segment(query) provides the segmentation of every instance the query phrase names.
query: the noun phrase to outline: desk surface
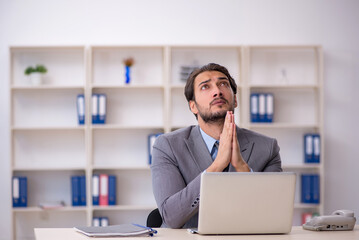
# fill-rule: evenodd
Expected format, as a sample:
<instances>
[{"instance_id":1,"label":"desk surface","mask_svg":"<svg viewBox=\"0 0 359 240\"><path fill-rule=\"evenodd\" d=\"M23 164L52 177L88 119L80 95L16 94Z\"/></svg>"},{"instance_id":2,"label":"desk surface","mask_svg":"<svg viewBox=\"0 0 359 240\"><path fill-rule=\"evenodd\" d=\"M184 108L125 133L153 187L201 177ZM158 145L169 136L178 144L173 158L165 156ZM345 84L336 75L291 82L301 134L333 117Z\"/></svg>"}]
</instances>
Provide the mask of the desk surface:
<instances>
[{"instance_id":1,"label":"desk surface","mask_svg":"<svg viewBox=\"0 0 359 240\"><path fill-rule=\"evenodd\" d=\"M282 240L321 240L319 239L328 240L336 240L341 239L350 240L359 239L359 225L356 225L354 231L321 231L319 232L303 230L300 226L293 227L290 234L280 235L222 235L218 236L214 235L201 235L188 233L186 229L176 229L160 228L154 238L142 237L111 238L91 238L77 232L71 228L35 228L35 235L37 240L64 240L62 239L71 240L90 240L88 239L97 240L122 240L124 239L129 240L154 239L152 240L160 239L179 240L177 239L199 240L214 239L219 240L236 239L263 240L267 239Z\"/></svg>"}]
</instances>

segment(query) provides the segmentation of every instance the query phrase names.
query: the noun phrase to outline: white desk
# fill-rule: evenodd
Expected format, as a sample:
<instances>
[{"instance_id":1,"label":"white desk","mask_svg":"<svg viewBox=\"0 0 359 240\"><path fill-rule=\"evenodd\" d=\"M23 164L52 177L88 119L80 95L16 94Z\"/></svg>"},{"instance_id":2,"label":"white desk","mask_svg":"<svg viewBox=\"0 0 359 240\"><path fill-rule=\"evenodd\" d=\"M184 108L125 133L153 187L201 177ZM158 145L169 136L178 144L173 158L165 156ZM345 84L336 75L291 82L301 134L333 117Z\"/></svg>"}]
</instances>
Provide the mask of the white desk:
<instances>
[{"instance_id":1,"label":"white desk","mask_svg":"<svg viewBox=\"0 0 359 240\"><path fill-rule=\"evenodd\" d=\"M142 240L146 239L147 240L151 239L156 240L164 239L175 240L203 240L210 239L221 240L234 239L238 240L242 239L253 240L303 240L343 240L359 240L359 225L356 225L354 231L340 231L328 232L324 231L318 232L303 230L302 227L293 227L291 234L281 235L222 235L218 236L214 235L206 235L190 234L184 229L177 229L159 228L157 233L154 238L144 237L108 238L91 238L77 232L71 228L36 228L35 231L36 240L87 240L91 239L94 240Z\"/></svg>"}]
</instances>

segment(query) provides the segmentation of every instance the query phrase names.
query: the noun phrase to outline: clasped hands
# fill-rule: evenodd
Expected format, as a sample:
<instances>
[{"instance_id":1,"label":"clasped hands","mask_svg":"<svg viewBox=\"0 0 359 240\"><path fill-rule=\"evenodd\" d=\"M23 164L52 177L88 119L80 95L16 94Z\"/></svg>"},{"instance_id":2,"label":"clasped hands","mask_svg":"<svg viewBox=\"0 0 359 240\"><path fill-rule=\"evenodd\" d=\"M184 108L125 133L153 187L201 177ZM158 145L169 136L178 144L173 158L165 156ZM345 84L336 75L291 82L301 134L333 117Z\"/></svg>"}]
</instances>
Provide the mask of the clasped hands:
<instances>
[{"instance_id":1,"label":"clasped hands","mask_svg":"<svg viewBox=\"0 0 359 240\"><path fill-rule=\"evenodd\" d=\"M235 168L237 172L248 172L251 170L241 156L239 143L237 137L236 126L234 120L234 116L232 111L227 111L222 132L220 136L220 142L217 156L213 163L208 167L207 172L221 172L227 167L229 163Z\"/></svg>"}]
</instances>

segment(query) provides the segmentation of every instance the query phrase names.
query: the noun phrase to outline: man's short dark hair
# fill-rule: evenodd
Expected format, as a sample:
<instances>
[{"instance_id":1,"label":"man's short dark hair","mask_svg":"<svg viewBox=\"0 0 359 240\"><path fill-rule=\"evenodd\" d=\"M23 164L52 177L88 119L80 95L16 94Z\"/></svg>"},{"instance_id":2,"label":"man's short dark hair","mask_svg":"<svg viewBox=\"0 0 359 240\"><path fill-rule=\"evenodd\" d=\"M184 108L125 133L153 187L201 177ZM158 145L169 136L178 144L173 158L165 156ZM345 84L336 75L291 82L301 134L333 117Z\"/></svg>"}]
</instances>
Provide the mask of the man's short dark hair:
<instances>
[{"instance_id":1,"label":"man's short dark hair","mask_svg":"<svg viewBox=\"0 0 359 240\"><path fill-rule=\"evenodd\" d=\"M206 65L205 65L198 69L195 69L189 76L186 83L184 91L185 96L188 102L192 101L190 100L195 100L194 91L194 82L197 76L201 73L209 71L217 71L222 73L228 78L229 82L234 94L238 93L237 92L237 86L234 79L231 76L228 71L225 67L215 63L210 63Z\"/></svg>"}]
</instances>

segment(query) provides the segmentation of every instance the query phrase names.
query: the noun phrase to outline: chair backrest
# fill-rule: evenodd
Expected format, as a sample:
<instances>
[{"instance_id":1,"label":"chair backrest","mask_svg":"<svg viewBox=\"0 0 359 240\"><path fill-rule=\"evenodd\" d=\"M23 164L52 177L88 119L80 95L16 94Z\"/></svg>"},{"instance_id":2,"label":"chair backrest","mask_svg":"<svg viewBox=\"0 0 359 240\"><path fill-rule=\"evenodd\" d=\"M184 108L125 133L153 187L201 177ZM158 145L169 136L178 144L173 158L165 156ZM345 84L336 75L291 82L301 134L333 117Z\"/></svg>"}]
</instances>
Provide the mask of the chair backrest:
<instances>
[{"instance_id":1,"label":"chair backrest","mask_svg":"<svg viewBox=\"0 0 359 240\"><path fill-rule=\"evenodd\" d=\"M158 208L152 210L150 214L148 215L147 220L147 224L146 222L147 227L156 228L161 227L162 223L162 218L159 212Z\"/></svg>"}]
</instances>

